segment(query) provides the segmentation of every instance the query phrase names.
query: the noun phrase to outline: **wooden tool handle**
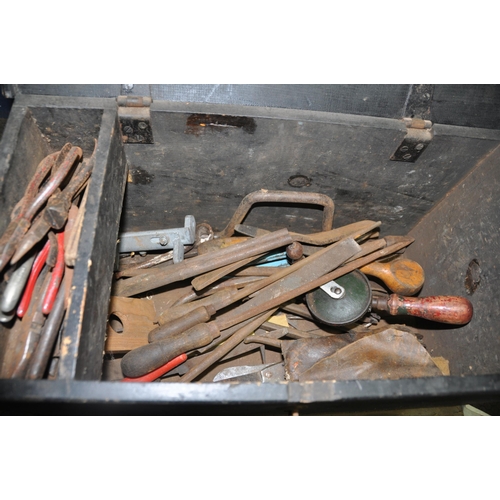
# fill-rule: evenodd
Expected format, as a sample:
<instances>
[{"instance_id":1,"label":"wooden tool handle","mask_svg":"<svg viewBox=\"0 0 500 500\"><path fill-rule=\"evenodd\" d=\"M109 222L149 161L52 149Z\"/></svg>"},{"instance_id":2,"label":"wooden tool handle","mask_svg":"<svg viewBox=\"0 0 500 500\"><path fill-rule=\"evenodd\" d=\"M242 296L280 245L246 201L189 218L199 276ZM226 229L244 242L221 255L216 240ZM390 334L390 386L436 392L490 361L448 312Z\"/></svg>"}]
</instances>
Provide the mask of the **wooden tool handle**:
<instances>
[{"instance_id":1,"label":"wooden tool handle","mask_svg":"<svg viewBox=\"0 0 500 500\"><path fill-rule=\"evenodd\" d=\"M420 298L412 297L404 297L396 294L392 294L387 298L374 298L372 305L373 309L383 310L392 315L411 315L438 322L457 325L465 325L472 319L473 313L473 307L470 301L464 297L456 296L432 296Z\"/></svg>"},{"instance_id":2,"label":"wooden tool handle","mask_svg":"<svg viewBox=\"0 0 500 500\"><path fill-rule=\"evenodd\" d=\"M134 378L142 376L158 368L181 354L189 351L209 344L212 340L220 335L220 331L214 323L206 323L197 325L187 331L173 335L168 339L155 342L139 347L127 353L122 359L121 366L124 377Z\"/></svg>"},{"instance_id":3,"label":"wooden tool handle","mask_svg":"<svg viewBox=\"0 0 500 500\"><path fill-rule=\"evenodd\" d=\"M391 262L384 263L380 262L373 262L361 268L360 271L371 276L381 279L391 291L398 294L410 296L416 294L422 287L424 283L425 277L424 271L420 265L416 262L408 259L398 259Z\"/></svg>"},{"instance_id":4,"label":"wooden tool handle","mask_svg":"<svg viewBox=\"0 0 500 500\"><path fill-rule=\"evenodd\" d=\"M158 326L148 334L148 343L156 342L161 340L168 339L173 335L184 332L194 326L208 321L215 314L216 310L211 304L206 306L202 306L195 309L189 313L163 325Z\"/></svg>"}]
</instances>

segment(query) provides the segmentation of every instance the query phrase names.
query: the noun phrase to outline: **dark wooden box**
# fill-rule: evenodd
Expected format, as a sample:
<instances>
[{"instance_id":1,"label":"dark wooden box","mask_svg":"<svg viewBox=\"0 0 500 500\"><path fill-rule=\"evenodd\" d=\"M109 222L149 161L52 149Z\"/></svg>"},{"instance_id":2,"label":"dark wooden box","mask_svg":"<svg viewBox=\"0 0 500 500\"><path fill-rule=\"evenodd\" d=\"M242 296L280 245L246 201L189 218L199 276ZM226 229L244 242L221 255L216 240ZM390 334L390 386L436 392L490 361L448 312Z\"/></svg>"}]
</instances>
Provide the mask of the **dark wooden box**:
<instances>
[{"instance_id":1,"label":"dark wooden box","mask_svg":"<svg viewBox=\"0 0 500 500\"><path fill-rule=\"evenodd\" d=\"M321 411L338 412L364 409L451 404L479 404L496 402L500 394L500 272L497 255L500 244L500 85L416 85L3 85L3 94L14 99L0 145L0 233L6 228L9 215L40 160L69 141L80 146L89 155L95 138L99 143L74 275L71 309L65 327L58 380L0 380L0 403L3 412L132 413L256 413ZM106 323L117 236L119 232L182 226L185 214L221 230L246 194L261 189L324 192L335 201L334 227L364 219L381 220L384 234L411 235L416 239L406 252L423 266L427 279L420 295L465 295L474 303L474 318L468 325L457 328L418 323L426 345L433 355L449 359L451 376L421 379L265 384L127 384L101 381ZM117 96L153 98L149 110L152 140L146 144L123 142ZM251 211L248 224L282 227L285 223L299 232L319 230L317 209L260 207ZM412 138L408 127L417 120L427 120L426 148L405 159L400 146ZM472 295L465 285L468 267L474 260L480 267L480 283ZM2 326L0 330L0 359L10 330Z\"/></svg>"}]
</instances>

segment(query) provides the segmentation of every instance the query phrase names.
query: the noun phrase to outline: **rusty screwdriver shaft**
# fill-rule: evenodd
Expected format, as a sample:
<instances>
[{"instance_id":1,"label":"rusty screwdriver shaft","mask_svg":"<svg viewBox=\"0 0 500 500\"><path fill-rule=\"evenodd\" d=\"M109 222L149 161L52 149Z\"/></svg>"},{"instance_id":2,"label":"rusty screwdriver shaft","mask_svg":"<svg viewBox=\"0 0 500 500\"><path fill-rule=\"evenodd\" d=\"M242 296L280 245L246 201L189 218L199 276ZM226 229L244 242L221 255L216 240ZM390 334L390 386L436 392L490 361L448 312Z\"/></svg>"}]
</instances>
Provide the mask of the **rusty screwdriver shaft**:
<instances>
[{"instance_id":1,"label":"rusty screwdriver shaft","mask_svg":"<svg viewBox=\"0 0 500 500\"><path fill-rule=\"evenodd\" d=\"M197 365L189 370L186 374L181 377L181 382L190 382L200 375L242 342L265 322L278 310L276 308L265 312L259 315L249 323L243 326L230 337L218 346L213 352L208 355Z\"/></svg>"}]
</instances>

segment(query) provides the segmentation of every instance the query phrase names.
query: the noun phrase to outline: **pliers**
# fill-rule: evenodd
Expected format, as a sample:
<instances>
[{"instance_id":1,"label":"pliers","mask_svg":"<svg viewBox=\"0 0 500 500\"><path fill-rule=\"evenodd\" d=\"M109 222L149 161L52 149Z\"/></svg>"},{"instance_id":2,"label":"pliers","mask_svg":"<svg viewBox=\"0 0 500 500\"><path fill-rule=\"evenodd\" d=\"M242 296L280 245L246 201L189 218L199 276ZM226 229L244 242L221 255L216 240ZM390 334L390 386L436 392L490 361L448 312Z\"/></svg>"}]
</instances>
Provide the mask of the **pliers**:
<instances>
[{"instance_id":1,"label":"pliers","mask_svg":"<svg viewBox=\"0 0 500 500\"><path fill-rule=\"evenodd\" d=\"M32 269L22 297L17 309L17 314L18 318L22 318L26 313L29 307L34 289L39 276L49 257L49 253L57 253L56 261L51 274L51 278L46 291L42 299L43 303L42 310L43 314L48 315L52 309L56 295L63 277L65 267L64 260L64 232L59 232L56 238L52 238L48 240L34 261ZM57 248L53 248L54 242L56 242Z\"/></svg>"},{"instance_id":2,"label":"pliers","mask_svg":"<svg viewBox=\"0 0 500 500\"><path fill-rule=\"evenodd\" d=\"M34 175L27 188L24 195L11 214L11 221L7 229L0 239L0 273L11 259L23 237L29 229L34 218L38 211L51 196L63 181L76 161L82 157L83 153L80 147L74 147L68 142L60 151L47 156L39 164ZM52 169L52 174L44 185L43 182Z\"/></svg>"},{"instance_id":3,"label":"pliers","mask_svg":"<svg viewBox=\"0 0 500 500\"><path fill-rule=\"evenodd\" d=\"M72 201L85 185L89 178L93 169L95 162L95 155L97 144L96 140L94 151L90 158L80 163L67 186L62 191L58 190L48 199L47 203L40 216L33 224L25 236L19 244L17 249L12 258L10 263L14 264L21 259L52 229L60 230L65 224L67 220Z\"/></svg>"}]
</instances>

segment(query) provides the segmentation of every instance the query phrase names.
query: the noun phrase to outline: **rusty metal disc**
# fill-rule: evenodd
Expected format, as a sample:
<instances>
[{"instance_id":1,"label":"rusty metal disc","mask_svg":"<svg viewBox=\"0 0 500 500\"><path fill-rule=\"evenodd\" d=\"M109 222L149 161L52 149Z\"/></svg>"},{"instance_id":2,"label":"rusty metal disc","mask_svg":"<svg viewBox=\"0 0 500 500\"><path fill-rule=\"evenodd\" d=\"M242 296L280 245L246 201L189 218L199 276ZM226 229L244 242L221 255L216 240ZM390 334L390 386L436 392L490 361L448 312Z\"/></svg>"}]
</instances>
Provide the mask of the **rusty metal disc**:
<instances>
[{"instance_id":1,"label":"rusty metal disc","mask_svg":"<svg viewBox=\"0 0 500 500\"><path fill-rule=\"evenodd\" d=\"M320 288L306 294L306 303L312 315L320 322L333 326L339 326L351 324L363 318L370 309L372 298L371 288L368 280L364 274L357 269L335 280L335 282L345 289L345 293L342 298L336 299L329 296L325 291Z\"/></svg>"}]
</instances>

